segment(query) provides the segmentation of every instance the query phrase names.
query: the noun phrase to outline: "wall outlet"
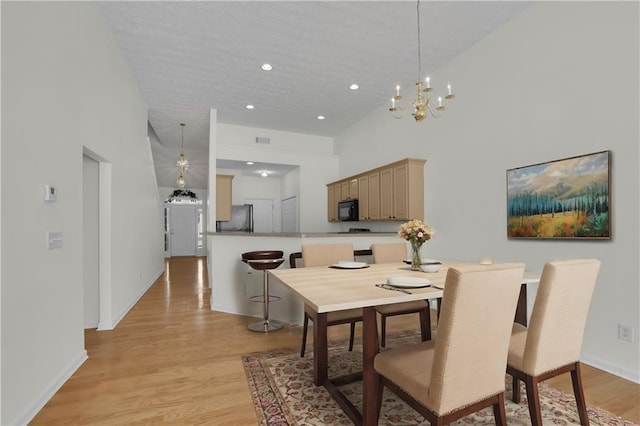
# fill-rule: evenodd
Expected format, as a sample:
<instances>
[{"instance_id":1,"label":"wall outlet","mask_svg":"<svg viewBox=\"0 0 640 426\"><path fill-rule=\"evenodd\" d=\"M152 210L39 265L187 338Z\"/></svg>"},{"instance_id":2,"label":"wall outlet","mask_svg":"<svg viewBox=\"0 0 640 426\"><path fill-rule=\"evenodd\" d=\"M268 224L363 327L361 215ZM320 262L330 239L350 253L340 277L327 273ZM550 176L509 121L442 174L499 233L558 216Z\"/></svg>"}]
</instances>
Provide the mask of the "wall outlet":
<instances>
[{"instance_id":1,"label":"wall outlet","mask_svg":"<svg viewBox=\"0 0 640 426\"><path fill-rule=\"evenodd\" d=\"M632 342L633 342L633 328L630 326L624 325L619 323L618 326L618 338L625 341Z\"/></svg>"}]
</instances>

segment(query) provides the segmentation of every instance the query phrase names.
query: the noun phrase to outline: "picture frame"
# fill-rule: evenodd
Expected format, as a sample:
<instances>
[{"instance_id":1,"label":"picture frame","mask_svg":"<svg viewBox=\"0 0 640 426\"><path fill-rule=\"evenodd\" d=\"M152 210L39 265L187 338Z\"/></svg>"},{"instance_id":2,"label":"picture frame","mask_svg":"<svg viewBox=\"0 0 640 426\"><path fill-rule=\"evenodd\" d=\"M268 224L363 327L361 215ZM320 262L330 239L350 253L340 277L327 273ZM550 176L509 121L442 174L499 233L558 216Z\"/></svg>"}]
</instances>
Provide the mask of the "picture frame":
<instances>
[{"instance_id":1,"label":"picture frame","mask_svg":"<svg viewBox=\"0 0 640 426\"><path fill-rule=\"evenodd\" d=\"M509 239L578 240L611 240L611 152L607 150L593 153L515 168L507 170L507 235Z\"/></svg>"}]
</instances>

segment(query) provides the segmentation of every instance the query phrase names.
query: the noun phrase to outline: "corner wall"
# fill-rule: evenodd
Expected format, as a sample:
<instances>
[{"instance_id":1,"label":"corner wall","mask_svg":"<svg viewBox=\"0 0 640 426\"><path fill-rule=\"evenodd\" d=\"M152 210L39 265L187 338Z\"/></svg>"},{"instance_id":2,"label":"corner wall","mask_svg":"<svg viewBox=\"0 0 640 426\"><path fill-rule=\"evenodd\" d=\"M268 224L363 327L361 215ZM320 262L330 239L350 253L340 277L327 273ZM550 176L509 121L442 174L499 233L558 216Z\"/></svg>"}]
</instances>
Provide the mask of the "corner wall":
<instances>
[{"instance_id":1,"label":"corner wall","mask_svg":"<svg viewBox=\"0 0 640 426\"><path fill-rule=\"evenodd\" d=\"M640 257L639 200L639 6L637 2L534 2L523 13L436 72L429 70L434 91L450 82L458 96L441 118L415 123L409 114L402 120L393 120L385 105L335 138L336 152L340 157L340 175L346 175L406 157L425 158L425 209L427 222L438 231L426 248L429 257L472 261L491 255L495 261L525 261L529 270L540 271L545 261L557 259L596 257L603 262L590 311L583 346L583 361L636 382L640 382L640 278L637 261ZM506 169L594 152L612 150L612 212L613 238L609 241L547 241L509 240L506 236ZM636 340L632 343L617 339L617 323L633 326ZM356 155L365 150L369 153L366 158Z\"/></svg>"},{"instance_id":2,"label":"corner wall","mask_svg":"<svg viewBox=\"0 0 640 426\"><path fill-rule=\"evenodd\" d=\"M110 219L110 253L100 254L111 258L111 268L108 272L111 302L109 317L119 321L163 270L162 224L158 210L157 187L147 135L146 106L96 3L72 2L2 2L2 230L2 416L0 424L26 424L86 358L83 329L83 236L82 169L83 147L100 156L111 170L110 193L111 207L106 214ZM63 231L63 247L55 250L47 250L48 231ZM51 203L43 202L43 187L46 183L58 188L58 201Z\"/></svg>"}]
</instances>

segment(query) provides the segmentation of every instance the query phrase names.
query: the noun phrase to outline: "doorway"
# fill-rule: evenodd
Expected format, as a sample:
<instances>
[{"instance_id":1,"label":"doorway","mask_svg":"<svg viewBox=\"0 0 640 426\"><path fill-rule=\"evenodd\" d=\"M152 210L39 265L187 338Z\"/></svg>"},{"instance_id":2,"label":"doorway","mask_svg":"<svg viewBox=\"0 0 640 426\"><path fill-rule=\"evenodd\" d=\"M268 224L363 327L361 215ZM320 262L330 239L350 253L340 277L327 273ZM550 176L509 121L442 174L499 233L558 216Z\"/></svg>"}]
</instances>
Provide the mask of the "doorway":
<instances>
[{"instance_id":1,"label":"doorway","mask_svg":"<svg viewBox=\"0 0 640 426\"><path fill-rule=\"evenodd\" d=\"M100 318L100 294L99 241L99 162L83 154L83 264L83 281L84 329L97 329Z\"/></svg>"},{"instance_id":2,"label":"doorway","mask_svg":"<svg viewBox=\"0 0 640 426\"><path fill-rule=\"evenodd\" d=\"M94 323L97 314L97 330L112 330L114 327L112 319L111 256L111 227L112 169L112 165L103 157L83 146L83 221L87 220L88 234L84 235L85 231L83 223L83 244L93 252L83 257L83 278L91 290L83 290L83 292L92 292L97 289L97 295L87 295L85 310L85 323ZM86 198L84 198L84 190L90 191ZM98 305L97 311L95 307L96 300Z\"/></svg>"},{"instance_id":3,"label":"doorway","mask_svg":"<svg viewBox=\"0 0 640 426\"><path fill-rule=\"evenodd\" d=\"M171 256L196 256L196 251L197 230L196 215L196 205L188 205L172 204L170 210L170 246Z\"/></svg>"}]
</instances>

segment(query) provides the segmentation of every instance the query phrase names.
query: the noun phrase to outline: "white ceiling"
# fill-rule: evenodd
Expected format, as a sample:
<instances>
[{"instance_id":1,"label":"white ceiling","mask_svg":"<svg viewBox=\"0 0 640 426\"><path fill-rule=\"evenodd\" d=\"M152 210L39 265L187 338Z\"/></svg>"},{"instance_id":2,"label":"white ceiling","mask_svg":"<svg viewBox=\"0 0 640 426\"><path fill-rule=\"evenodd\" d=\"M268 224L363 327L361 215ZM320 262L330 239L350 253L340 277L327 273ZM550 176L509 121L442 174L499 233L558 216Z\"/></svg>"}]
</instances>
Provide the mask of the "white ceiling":
<instances>
[{"instance_id":1,"label":"white ceiling","mask_svg":"<svg viewBox=\"0 0 640 426\"><path fill-rule=\"evenodd\" d=\"M209 125L209 110L216 107L219 122L247 126L327 136L333 136L391 99L396 84L411 88L418 77L416 15L416 3L412 1L213 1L176 2L169 1L101 2L101 8L149 107L149 121L160 142L151 144L159 186L175 187L175 163L180 151L180 123L185 123L184 140L185 153L192 165L186 173L187 187L207 188ZM420 8L423 75L432 72L508 21L529 4L523 1L504 2L423 1ZM444 90L446 82L431 81L435 90ZM262 71L259 66L266 62L274 65L271 72ZM361 88L354 92L347 88L353 82ZM246 110L246 104L255 104L255 110ZM456 102L464 102L464 95L459 93ZM325 120L317 120L318 115L326 116Z\"/></svg>"}]
</instances>

